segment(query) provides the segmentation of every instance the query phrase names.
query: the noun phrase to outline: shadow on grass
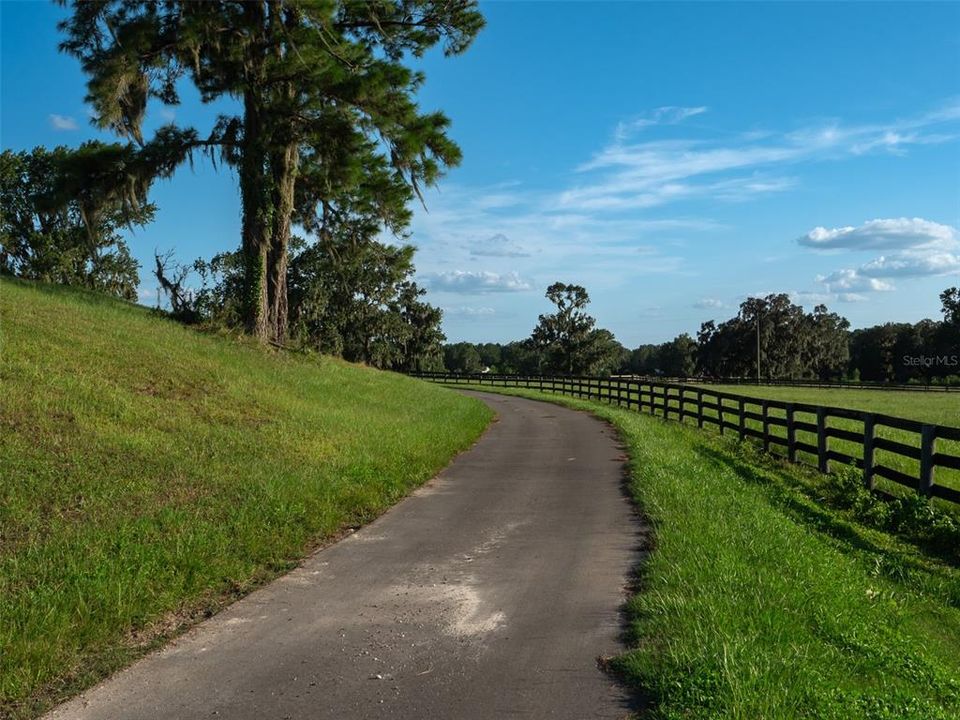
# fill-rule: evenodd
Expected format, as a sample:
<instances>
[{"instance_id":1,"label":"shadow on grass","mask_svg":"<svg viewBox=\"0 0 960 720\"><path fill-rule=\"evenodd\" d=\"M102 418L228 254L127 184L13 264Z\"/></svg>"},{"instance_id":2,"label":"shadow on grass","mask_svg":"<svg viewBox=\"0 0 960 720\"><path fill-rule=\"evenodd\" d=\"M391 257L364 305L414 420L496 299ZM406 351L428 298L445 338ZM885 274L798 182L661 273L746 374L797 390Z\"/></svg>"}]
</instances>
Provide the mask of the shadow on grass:
<instances>
[{"instance_id":1,"label":"shadow on grass","mask_svg":"<svg viewBox=\"0 0 960 720\"><path fill-rule=\"evenodd\" d=\"M799 523L830 538L844 550L856 554L873 566L873 572L905 584L922 587L924 591L934 594L953 607L960 607L960 576L950 560L902 537L877 529L865 527L840 515L840 511L823 504L826 500L815 489L792 477L786 469L777 466L785 461L762 457L746 458L735 450L728 451L703 443L696 443L695 452L706 462L717 468L730 468L745 482L763 488L770 502Z\"/></svg>"}]
</instances>

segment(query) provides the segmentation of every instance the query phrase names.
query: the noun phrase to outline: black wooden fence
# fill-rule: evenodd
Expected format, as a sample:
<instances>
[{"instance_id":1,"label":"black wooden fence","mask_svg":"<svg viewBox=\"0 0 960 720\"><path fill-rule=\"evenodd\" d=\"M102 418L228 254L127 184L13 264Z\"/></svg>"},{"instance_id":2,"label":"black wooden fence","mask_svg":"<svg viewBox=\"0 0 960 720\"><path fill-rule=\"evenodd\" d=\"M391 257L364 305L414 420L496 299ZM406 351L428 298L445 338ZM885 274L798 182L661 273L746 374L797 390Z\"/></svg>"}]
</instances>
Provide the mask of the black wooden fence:
<instances>
[{"instance_id":1,"label":"black wooden fence","mask_svg":"<svg viewBox=\"0 0 960 720\"><path fill-rule=\"evenodd\" d=\"M864 485L873 491L877 476L905 486L923 494L960 504L960 467L960 444L955 455L937 450L937 440L960 443L960 428L932 424L871 412L743 396L690 385L631 378L520 376L483 374L411 373L415 377L438 383L517 387L603 401L667 418L694 423L701 428L709 425L738 436L740 440L751 438L760 442L766 452L776 448L790 461L814 465L822 473L830 472L831 463L854 465L862 470ZM935 482L936 468L942 468L951 476L949 484Z\"/></svg>"},{"instance_id":2,"label":"black wooden fence","mask_svg":"<svg viewBox=\"0 0 960 720\"><path fill-rule=\"evenodd\" d=\"M954 385L931 383L897 383L874 381L830 381L810 379L786 379L746 377L706 378L695 377L685 378L634 376L640 379L664 383L691 384L789 387L799 387L833 389L857 389L899 391L940 392L955 392L960 394L960 385Z\"/></svg>"}]
</instances>

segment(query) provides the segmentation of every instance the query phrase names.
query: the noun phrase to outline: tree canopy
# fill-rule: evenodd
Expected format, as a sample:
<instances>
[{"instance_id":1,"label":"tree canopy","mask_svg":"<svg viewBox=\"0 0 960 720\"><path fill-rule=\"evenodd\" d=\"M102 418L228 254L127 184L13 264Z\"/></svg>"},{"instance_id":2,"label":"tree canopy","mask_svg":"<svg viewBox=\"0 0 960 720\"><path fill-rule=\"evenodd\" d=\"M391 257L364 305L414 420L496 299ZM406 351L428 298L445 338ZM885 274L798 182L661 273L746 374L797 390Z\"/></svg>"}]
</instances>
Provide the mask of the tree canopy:
<instances>
[{"instance_id":1,"label":"tree canopy","mask_svg":"<svg viewBox=\"0 0 960 720\"><path fill-rule=\"evenodd\" d=\"M282 341L288 329L287 270L292 221L298 205L306 220L311 206L323 220L334 212L333 198L343 197L344 187L364 187L364 201L379 212L386 226L406 224L396 207L398 182L416 193L461 159L458 147L447 137L448 119L440 113L420 111L414 96L425 78L403 62L441 44L446 55L464 52L484 23L472 0L345 0L321 2L306 0L218 0L192 1L110 0L87 2L74 0L70 17L60 25L65 37L60 48L78 58L88 78L88 99L95 112L95 123L137 143L149 155L158 174L167 173L198 150L237 169L241 195L242 315L248 330L260 339ZM146 140L142 132L149 101L178 105L181 82L191 81L207 104L230 97L240 102L239 113L223 113L208 131L168 125Z\"/></svg>"},{"instance_id":2,"label":"tree canopy","mask_svg":"<svg viewBox=\"0 0 960 720\"><path fill-rule=\"evenodd\" d=\"M154 205L135 201L115 179L116 169L137 164L130 147L88 141L75 150L61 146L50 150L38 147L29 152L3 151L0 159L0 271L34 280L82 286L130 300L137 299L138 268L119 232L125 227L146 224L153 218Z\"/></svg>"}]
</instances>

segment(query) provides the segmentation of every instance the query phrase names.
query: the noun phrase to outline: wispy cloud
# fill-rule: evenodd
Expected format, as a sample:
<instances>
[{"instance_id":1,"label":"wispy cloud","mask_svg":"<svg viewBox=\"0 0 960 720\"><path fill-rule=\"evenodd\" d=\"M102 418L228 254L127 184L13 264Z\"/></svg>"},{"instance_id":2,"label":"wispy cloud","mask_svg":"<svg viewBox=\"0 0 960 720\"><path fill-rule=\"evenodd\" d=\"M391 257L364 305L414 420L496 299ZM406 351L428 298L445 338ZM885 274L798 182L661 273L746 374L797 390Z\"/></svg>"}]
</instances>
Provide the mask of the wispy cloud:
<instances>
[{"instance_id":1,"label":"wispy cloud","mask_svg":"<svg viewBox=\"0 0 960 720\"><path fill-rule=\"evenodd\" d=\"M904 120L894 120L884 124L845 125L836 121L814 124L794 131L767 134L741 133L735 143L688 138L631 142L628 135L618 129L613 142L576 169L587 179L560 194L557 206L569 210L621 210L652 207L693 197L709 196L722 200L740 200L753 196L782 191L793 186L794 180L781 174L785 166L808 162L832 161L878 151L903 153L912 145L941 143L957 138L955 125L960 118L960 103L955 102L937 110ZM736 188L736 192L723 193L724 185Z\"/></svg>"},{"instance_id":2,"label":"wispy cloud","mask_svg":"<svg viewBox=\"0 0 960 720\"><path fill-rule=\"evenodd\" d=\"M444 313L449 316L472 318L481 318L490 317L496 315L496 311L493 307L454 306L443 308Z\"/></svg>"},{"instance_id":3,"label":"wispy cloud","mask_svg":"<svg viewBox=\"0 0 960 720\"><path fill-rule=\"evenodd\" d=\"M75 119L70 116L55 114L50 114L48 118L50 125L54 130L61 131L73 131L78 129L78 125Z\"/></svg>"},{"instance_id":4,"label":"wispy cloud","mask_svg":"<svg viewBox=\"0 0 960 720\"><path fill-rule=\"evenodd\" d=\"M629 120L621 121L615 129L615 138L619 141L623 141L635 132L658 125L675 125L691 117L707 112L708 108L704 106L692 107L664 106Z\"/></svg>"},{"instance_id":5,"label":"wispy cloud","mask_svg":"<svg viewBox=\"0 0 960 720\"><path fill-rule=\"evenodd\" d=\"M498 273L486 271L473 271L452 270L424 275L423 280L430 289L439 292L446 292L466 294L475 294L509 292L520 292L532 290L533 284L520 276L517 272Z\"/></svg>"},{"instance_id":6,"label":"wispy cloud","mask_svg":"<svg viewBox=\"0 0 960 720\"><path fill-rule=\"evenodd\" d=\"M635 275L683 272L684 262L680 240L688 235L714 232L724 227L710 219L679 217L673 218L613 217L597 212L563 212L552 208L554 193L492 187L469 188L445 184L442 192L428 190L426 194L427 212L416 213L413 224L413 238L420 248L417 265L425 275L456 269L498 273L502 270L491 263L498 258L510 258L510 268L524 276L560 277L576 267L578 281L593 287L616 285ZM510 208L490 207L490 197L508 193L514 203Z\"/></svg>"}]
</instances>

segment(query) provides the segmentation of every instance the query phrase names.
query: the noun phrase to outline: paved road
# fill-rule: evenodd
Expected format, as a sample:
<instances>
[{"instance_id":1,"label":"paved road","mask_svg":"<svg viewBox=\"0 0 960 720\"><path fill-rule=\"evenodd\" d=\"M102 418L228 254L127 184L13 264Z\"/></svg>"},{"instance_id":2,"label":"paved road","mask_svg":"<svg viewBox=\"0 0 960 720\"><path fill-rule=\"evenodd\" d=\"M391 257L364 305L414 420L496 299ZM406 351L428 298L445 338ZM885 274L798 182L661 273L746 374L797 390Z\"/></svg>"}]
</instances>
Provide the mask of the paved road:
<instances>
[{"instance_id":1,"label":"paved road","mask_svg":"<svg viewBox=\"0 0 960 720\"><path fill-rule=\"evenodd\" d=\"M500 416L473 449L459 456L443 473L379 519L344 540L315 554L295 571L238 602L167 646L53 712L50 718L119 719L225 718L229 720L401 718L405 720L526 718L623 718L630 710L629 698L598 669L596 659L619 651L620 615L628 573L637 558L639 524L621 490L622 454L609 427L588 415L524 399L478 393Z\"/></svg>"}]
</instances>

